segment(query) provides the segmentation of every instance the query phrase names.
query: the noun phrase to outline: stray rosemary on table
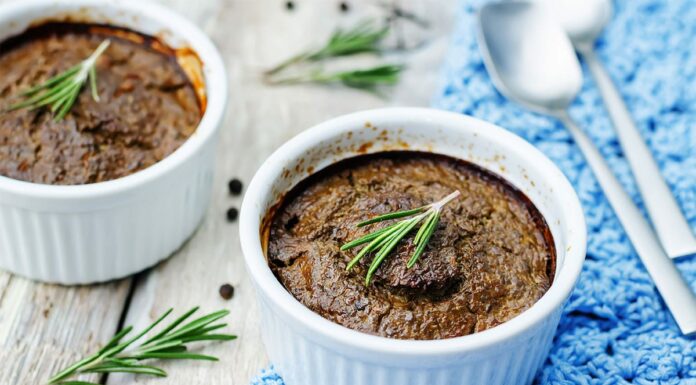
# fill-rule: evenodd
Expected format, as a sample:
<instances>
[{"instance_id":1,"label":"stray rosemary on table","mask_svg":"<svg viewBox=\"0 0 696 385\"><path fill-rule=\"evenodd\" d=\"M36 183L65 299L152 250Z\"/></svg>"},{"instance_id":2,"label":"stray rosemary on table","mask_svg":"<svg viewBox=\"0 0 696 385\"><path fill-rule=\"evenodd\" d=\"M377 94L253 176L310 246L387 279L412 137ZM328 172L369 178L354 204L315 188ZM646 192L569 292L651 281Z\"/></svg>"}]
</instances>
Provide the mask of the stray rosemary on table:
<instances>
[{"instance_id":1,"label":"stray rosemary on table","mask_svg":"<svg viewBox=\"0 0 696 385\"><path fill-rule=\"evenodd\" d=\"M353 88L377 93L378 87L395 85L404 66L399 64L379 64L371 67L337 71L325 71L320 65L288 75L286 69L303 65L321 63L328 59L368 53L375 54L382 52L380 44L389 32L389 26L379 26L373 21L364 21L349 29L335 31L323 47L298 54L286 60L264 73L264 78L267 83L273 85L308 83L330 84L337 83Z\"/></svg>"},{"instance_id":2,"label":"stray rosemary on table","mask_svg":"<svg viewBox=\"0 0 696 385\"><path fill-rule=\"evenodd\" d=\"M172 313L172 309L168 310L154 322L144 329L133 336L124 340L134 328L129 326L119 332L103 347L95 353L75 363L51 377L48 381L48 385L99 385L91 382L70 380L82 374L97 373L127 373L149 375L160 377L164 377L168 374L159 367L142 364L146 360L156 359L179 360L185 359L196 360L218 361L217 357L189 352L187 344L200 341L227 341L236 339L235 335L215 333L228 325L224 323L215 323L219 320L229 314L229 310L222 310L206 315L184 324L187 319L200 308L194 307L158 332L134 347L134 343L142 338Z\"/></svg>"}]
</instances>

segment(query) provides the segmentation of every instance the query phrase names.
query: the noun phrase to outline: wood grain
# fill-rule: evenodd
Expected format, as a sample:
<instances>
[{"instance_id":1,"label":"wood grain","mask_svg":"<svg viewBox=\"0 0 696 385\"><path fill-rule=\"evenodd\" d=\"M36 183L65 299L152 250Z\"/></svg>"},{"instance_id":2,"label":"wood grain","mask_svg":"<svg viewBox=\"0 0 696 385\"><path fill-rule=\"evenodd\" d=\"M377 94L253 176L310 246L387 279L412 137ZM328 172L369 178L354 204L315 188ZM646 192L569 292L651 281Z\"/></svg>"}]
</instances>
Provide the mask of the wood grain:
<instances>
[{"instance_id":1,"label":"wood grain","mask_svg":"<svg viewBox=\"0 0 696 385\"><path fill-rule=\"evenodd\" d=\"M19 277L11 276L7 273L0 273L0 384L6 385L23 384L32 385L43 384L48 377L93 349L111 336L116 331L122 309L128 294L130 284L129 280L87 287L70 288L53 285L38 284Z\"/></svg>"},{"instance_id":2,"label":"wood grain","mask_svg":"<svg viewBox=\"0 0 696 385\"><path fill-rule=\"evenodd\" d=\"M338 0L294 0L295 8L289 13L283 0L157 0L184 14L209 34L222 53L227 69L230 101L219 140L212 203L205 221L188 243L171 258L135 279L133 297L128 308L124 309L130 281L90 287L70 288L35 284L0 271L0 384L37 384L58 366L112 335L123 310L126 323L142 327L171 306L181 312L197 304L206 312L228 307L232 313L226 320L230 325L227 331L239 335L239 339L230 343L205 345L204 352L221 357L218 363L184 362L166 362L162 365L169 373L168 379L152 379L141 376L113 375L106 380L109 385L142 384L207 384L244 385L268 363L261 341L257 309L252 286L247 277L240 249L237 224L225 221L225 210L241 206L241 197L229 195L226 185L229 178L238 177L247 184L265 158L285 141L308 127L335 116L359 110L392 105L427 105L436 88L438 73L457 1L403 0L400 5L427 19L430 24L429 30L407 25L401 27L406 43L417 48L391 54L379 59L363 57L357 61L366 65L376 61L405 62L408 67L399 85L385 98L339 87L302 86L269 87L262 82L260 72L304 48L319 44L338 26L346 26L368 17L383 18L385 13L378 0L351 0L349 13L340 12ZM234 298L226 302L218 295L218 287L229 282L236 288ZM43 312L49 302L53 305L45 318ZM397 45L396 38L388 44Z\"/></svg>"}]
</instances>

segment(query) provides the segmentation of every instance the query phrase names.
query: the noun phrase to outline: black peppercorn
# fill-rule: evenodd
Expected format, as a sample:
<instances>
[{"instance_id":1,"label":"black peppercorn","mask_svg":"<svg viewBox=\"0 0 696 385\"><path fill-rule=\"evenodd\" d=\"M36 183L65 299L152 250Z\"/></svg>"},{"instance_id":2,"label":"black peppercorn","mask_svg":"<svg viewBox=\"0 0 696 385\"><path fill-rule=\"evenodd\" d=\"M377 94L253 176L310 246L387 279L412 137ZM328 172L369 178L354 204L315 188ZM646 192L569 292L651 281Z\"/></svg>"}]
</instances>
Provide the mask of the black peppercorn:
<instances>
[{"instance_id":1,"label":"black peppercorn","mask_svg":"<svg viewBox=\"0 0 696 385\"><path fill-rule=\"evenodd\" d=\"M290 11L294 10L295 6L294 2L292 1L287 1L285 4L287 10Z\"/></svg>"},{"instance_id":2,"label":"black peppercorn","mask_svg":"<svg viewBox=\"0 0 696 385\"><path fill-rule=\"evenodd\" d=\"M226 215L227 220L231 222L236 220L238 216L239 212L238 211L236 208L232 207L227 210Z\"/></svg>"},{"instance_id":3,"label":"black peppercorn","mask_svg":"<svg viewBox=\"0 0 696 385\"><path fill-rule=\"evenodd\" d=\"M340 10L345 13L349 11L350 9L350 8L347 2L341 2L340 5Z\"/></svg>"},{"instance_id":4,"label":"black peppercorn","mask_svg":"<svg viewBox=\"0 0 696 385\"><path fill-rule=\"evenodd\" d=\"M220 286L219 291L220 296L224 299L227 300L231 299L234 295L234 287L230 284L227 283Z\"/></svg>"},{"instance_id":5,"label":"black peppercorn","mask_svg":"<svg viewBox=\"0 0 696 385\"><path fill-rule=\"evenodd\" d=\"M238 195L242 192L243 188L243 184L242 183L239 179L235 178L228 182L228 187L230 194L234 195Z\"/></svg>"}]
</instances>

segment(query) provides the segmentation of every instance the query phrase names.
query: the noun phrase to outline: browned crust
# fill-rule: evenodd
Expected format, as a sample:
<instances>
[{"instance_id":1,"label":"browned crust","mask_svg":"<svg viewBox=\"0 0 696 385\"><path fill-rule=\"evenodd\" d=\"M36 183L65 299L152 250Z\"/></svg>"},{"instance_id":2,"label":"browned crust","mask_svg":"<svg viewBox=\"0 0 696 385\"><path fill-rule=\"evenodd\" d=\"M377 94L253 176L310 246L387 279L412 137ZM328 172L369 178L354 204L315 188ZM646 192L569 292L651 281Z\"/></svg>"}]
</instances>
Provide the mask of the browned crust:
<instances>
[{"instance_id":1,"label":"browned crust","mask_svg":"<svg viewBox=\"0 0 696 385\"><path fill-rule=\"evenodd\" d=\"M66 15L56 18L42 19L34 22L24 31L0 42L0 53L7 52L26 41L30 40L47 33L65 33L72 32L103 35L111 38L124 40L144 46L169 57L184 74L189 83L195 91L202 116L207 108L207 97L203 72L203 62L194 50L190 47L172 48L158 37L149 35L121 26L88 22L77 16Z\"/></svg>"},{"instance_id":2,"label":"browned crust","mask_svg":"<svg viewBox=\"0 0 696 385\"><path fill-rule=\"evenodd\" d=\"M465 162L476 168L480 169L481 173L486 174L493 178L498 182L508 186L513 193L515 198L533 213L533 219L537 228L541 230L549 250L551 257L547 264L547 274L551 283L553 283L555 276L557 255L554 240L547 223L534 204L524 193L508 182L501 176L494 172L469 162L444 155L439 156L456 160L459 162ZM271 226L276 215L283 207L285 202L291 200L294 195L303 190L303 186L310 184L316 178L320 177L322 173L332 172L331 164L329 166L315 173L304 179L292 188L279 196L274 204L269 207L261 221L260 230L259 228L262 250L264 255L267 259L267 251L269 242ZM395 153L411 153L417 156L424 152L414 151L387 151ZM352 158L357 158L364 155L359 155Z\"/></svg>"}]
</instances>

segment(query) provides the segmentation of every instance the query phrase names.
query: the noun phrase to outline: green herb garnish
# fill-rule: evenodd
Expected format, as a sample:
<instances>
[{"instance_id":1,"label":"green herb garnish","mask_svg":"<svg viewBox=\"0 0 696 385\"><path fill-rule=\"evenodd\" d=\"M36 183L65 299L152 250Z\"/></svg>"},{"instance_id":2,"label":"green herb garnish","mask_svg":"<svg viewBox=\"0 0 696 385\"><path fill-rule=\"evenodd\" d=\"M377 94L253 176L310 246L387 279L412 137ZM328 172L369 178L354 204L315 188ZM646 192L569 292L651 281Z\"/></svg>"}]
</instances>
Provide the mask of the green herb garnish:
<instances>
[{"instance_id":1,"label":"green herb garnish","mask_svg":"<svg viewBox=\"0 0 696 385\"><path fill-rule=\"evenodd\" d=\"M49 385L70 385L74 384L89 385L99 385L91 382L67 380L72 377L87 373L127 373L142 374L163 377L167 375L165 371L158 367L141 364L142 360L155 359L187 359L217 361L217 357L188 352L186 344L197 341L219 340L223 341L232 340L237 336L225 334L217 334L213 332L225 327L226 324L212 324L230 313L226 310L222 310L212 313L179 326L194 313L198 310L198 306L187 312L163 329L134 348L129 349L135 342L144 336L167 317L172 312L171 308L153 323L132 337L122 341L132 330L131 325L118 332L102 349L70 366L48 380Z\"/></svg>"},{"instance_id":2,"label":"green herb garnish","mask_svg":"<svg viewBox=\"0 0 696 385\"><path fill-rule=\"evenodd\" d=\"M356 226L361 227L383 221L400 218L411 217L397 222L381 229L345 244L340 249L344 251L363 244L368 243L347 265L346 270L350 270L367 254L373 251L377 251L368 269L364 284L369 285L371 278L387 256L405 236L415 228L419 223L423 221L413 241L416 250L407 263L407 268L413 267L422 253L436 229L439 222L442 208L448 203L460 195L460 191L455 191L439 201L431 204L414 209L384 214L360 223Z\"/></svg>"},{"instance_id":3,"label":"green herb garnish","mask_svg":"<svg viewBox=\"0 0 696 385\"><path fill-rule=\"evenodd\" d=\"M84 84L89 80L92 96L95 101L99 101L99 97L96 84L96 71L95 67L98 57L106 50L110 43L110 40L104 40L89 57L80 63L49 79L43 83L24 92L20 95L26 99L10 106L8 110L10 111L24 108L35 109L45 106L50 106L50 110L55 113L54 121L58 121L62 119L73 106Z\"/></svg>"},{"instance_id":4,"label":"green herb garnish","mask_svg":"<svg viewBox=\"0 0 696 385\"><path fill-rule=\"evenodd\" d=\"M328 58L364 53L373 53L379 51L379 42L388 34L388 27L377 27L373 21L364 21L345 31L340 29L336 30L322 48L301 53L286 60L270 70L266 71L265 75L270 76L280 72L290 66L303 62L313 62L322 60Z\"/></svg>"},{"instance_id":5,"label":"green herb garnish","mask_svg":"<svg viewBox=\"0 0 696 385\"><path fill-rule=\"evenodd\" d=\"M375 67L363 69L334 72L325 72L321 70L314 71L301 75L272 81L272 84L319 83L321 84L340 83L350 87L375 92L379 86L387 86L397 84L403 66L397 65L381 65Z\"/></svg>"},{"instance_id":6,"label":"green herb garnish","mask_svg":"<svg viewBox=\"0 0 696 385\"><path fill-rule=\"evenodd\" d=\"M348 30L338 30L332 34L328 41L322 48L301 53L290 58L264 73L264 80L271 85L309 83L329 84L338 83L350 87L377 93L379 86L391 86L398 82L399 76L404 67L400 65L390 64L383 64L372 67L332 72L326 71L319 65L314 65L305 70L298 71L288 76L286 69L303 64L315 64L332 58L367 53L377 53L381 51L380 44L389 31L389 26L379 27L374 22L365 21Z\"/></svg>"}]
</instances>

